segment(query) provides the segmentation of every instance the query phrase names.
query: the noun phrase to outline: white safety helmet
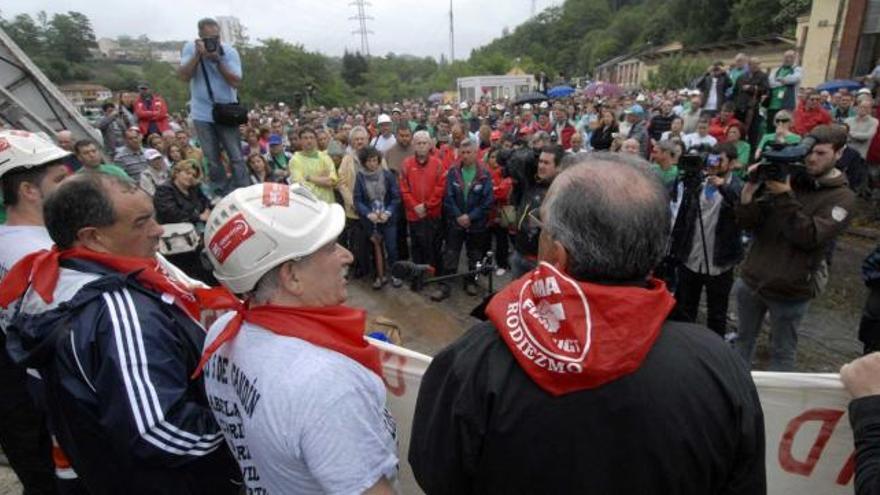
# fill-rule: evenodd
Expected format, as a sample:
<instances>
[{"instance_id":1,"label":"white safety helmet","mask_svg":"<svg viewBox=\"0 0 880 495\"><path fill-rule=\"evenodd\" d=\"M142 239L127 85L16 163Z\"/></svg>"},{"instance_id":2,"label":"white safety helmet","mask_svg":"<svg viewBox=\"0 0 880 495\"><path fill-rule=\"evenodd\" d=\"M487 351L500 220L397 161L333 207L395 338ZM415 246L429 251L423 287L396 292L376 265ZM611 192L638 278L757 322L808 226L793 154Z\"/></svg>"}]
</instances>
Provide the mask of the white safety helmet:
<instances>
[{"instance_id":1,"label":"white safety helmet","mask_svg":"<svg viewBox=\"0 0 880 495\"><path fill-rule=\"evenodd\" d=\"M36 134L27 131L15 130L0 130L0 179L5 174L15 169L36 167L50 162L68 157L71 153L57 146L50 141Z\"/></svg>"},{"instance_id":2,"label":"white safety helmet","mask_svg":"<svg viewBox=\"0 0 880 495\"><path fill-rule=\"evenodd\" d=\"M380 114L377 120L377 124L392 123L392 120L390 116L386 114Z\"/></svg>"},{"instance_id":3,"label":"white safety helmet","mask_svg":"<svg viewBox=\"0 0 880 495\"><path fill-rule=\"evenodd\" d=\"M266 183L237 189L222 199L209 216L204 234L208 256L214 268L214 275L223 285L236 294L250 293L263 275L285 261L299 259L312 254L338 237L345 226L345 212L339 204L329 204L316 198L313 193L300 184L293 185Z\"/></svg>"},{"instance_id":4,"label":"white safety helmet","mask_svg":"<svg viewBox=\"0 0 880 495\"><path fill-rule=\"evenodd\" d=\"M467 102L466 101L462 101L459 105L459 107L461 110L465 110L469 108L469 106Z\"/></svg>"}]
</instances>

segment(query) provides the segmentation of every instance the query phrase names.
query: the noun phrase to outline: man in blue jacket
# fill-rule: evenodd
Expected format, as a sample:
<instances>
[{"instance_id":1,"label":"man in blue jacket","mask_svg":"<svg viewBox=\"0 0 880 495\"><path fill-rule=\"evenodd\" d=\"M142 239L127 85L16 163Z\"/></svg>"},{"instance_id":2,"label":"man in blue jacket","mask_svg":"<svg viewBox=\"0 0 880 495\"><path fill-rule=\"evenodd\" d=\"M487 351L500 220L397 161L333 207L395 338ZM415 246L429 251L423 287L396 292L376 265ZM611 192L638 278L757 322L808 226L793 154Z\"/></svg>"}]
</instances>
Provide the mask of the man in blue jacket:
<instances>
[{"instance_id":1,"label":"man in blue jacket","mask_svg":"<svg viewBox=\"0 0 880 495\"><path fill-rule=\"evenodd\" d=\"M478 262L484 257L490 246L491 239L487 228L489 212L493 202L493 186L489 172L477 164L477 146L472 140L464 139L459 146L459 163L450 168L448 172L444 204L445 214L448 222L445 253L443 261L445 273L457 273L462 245L466 247L469 270L473 270ZM474 297L478 292L475 277L465 277L464 282L465 291ZM449 287L443 283L431 299L438 300L445 299L449 294Z\"/></svg>"},{"instance_id":2,"label":"man in blue jacket","mask_svg":"<svg viewBox=\"0 0 880 495\"><path fill-rule=\"evenodd\" d=\"M190 380L199 360L205 333L197 319L201 302L173 273L175 269L159 264L156 254L162 229L156 222L151 199L133 183L107 174L82 174L63 183L44 203L45 224L55 247L26 256L9 271L0 290L0 304L16 311L8 332L7 350L17 364L39 370L55 435L90 494L236 494L239 488L230 480L239 477L235 463L223 443L223 437L207 403L202 380Z\"/></svg>"}]
</instances>

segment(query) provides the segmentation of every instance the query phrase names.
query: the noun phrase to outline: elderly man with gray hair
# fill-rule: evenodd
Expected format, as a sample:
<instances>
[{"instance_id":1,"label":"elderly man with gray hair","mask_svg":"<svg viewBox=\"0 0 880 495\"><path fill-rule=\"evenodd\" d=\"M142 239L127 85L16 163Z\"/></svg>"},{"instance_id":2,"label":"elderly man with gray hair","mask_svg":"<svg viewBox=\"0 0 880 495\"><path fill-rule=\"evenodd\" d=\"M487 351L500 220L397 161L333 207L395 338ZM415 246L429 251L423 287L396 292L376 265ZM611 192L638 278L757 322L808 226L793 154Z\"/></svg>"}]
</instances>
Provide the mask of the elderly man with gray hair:
<instances>
[{"instance_id":1,"label":"elderly man with gray hair","mask_svg":"<svg viewBox=\"0 0 880 495\"><path fill-rule=\"evenodd\" d=\"M763 415L753 381L735 353L721 339L697 325L666 320L675 303L663 283L651 274L666 251L669 229L667 191L642 159L620 155L584 154L556 178L534 220L542 224L538 268L508 285L487 304L487 322L477 325L435 357L422 380L413 423L409 459L418 483L426 493L632 493L645 494L766 493Z\"/></svg>"}]
</instances>

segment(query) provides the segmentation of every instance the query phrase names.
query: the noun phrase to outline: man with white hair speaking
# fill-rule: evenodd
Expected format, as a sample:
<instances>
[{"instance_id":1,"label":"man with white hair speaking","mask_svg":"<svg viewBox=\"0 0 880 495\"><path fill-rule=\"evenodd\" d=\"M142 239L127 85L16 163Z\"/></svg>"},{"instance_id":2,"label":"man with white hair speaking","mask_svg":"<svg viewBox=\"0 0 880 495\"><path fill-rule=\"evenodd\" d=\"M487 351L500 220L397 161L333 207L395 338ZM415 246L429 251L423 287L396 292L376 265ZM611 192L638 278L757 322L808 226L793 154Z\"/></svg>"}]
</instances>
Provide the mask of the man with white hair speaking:
<instances>
[{"instance_id":1,"label":"man with white hair speaking","mask_svg":"<svg viewBox=\"0 0 880 495\"><path fill-rule=\"evenodd\" d=\"M215 416L240 466L248 493L311 493L391 494L397 477L396 424L385 406L386 392L381 376L380 353L364 339L365 311L342 306L347 297L345 272L353 260L351 253L336 242L346 222L342 206L321 202L305 187L266 183L238 189L222 200L214 209L206 225L205 240L216 278L231 291L245 296L245 306L219 319L210 330L198 372L204 367L207 394Z\"/></svg>"}]
</instances>

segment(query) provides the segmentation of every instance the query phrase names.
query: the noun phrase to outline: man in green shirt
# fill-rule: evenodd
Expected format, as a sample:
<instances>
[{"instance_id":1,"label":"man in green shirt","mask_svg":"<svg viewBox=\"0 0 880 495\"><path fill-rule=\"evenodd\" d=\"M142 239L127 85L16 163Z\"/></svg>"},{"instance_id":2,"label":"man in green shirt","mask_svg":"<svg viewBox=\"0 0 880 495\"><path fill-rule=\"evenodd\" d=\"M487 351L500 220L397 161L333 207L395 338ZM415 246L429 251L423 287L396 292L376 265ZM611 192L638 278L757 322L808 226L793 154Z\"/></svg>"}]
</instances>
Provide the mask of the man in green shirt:
<instances>
[{"instance_id":1,"label":"man in green shirt","mask_svg":"<svg viewBox=\"0 0 880 495\"><path fill-rule=\"evenodd\" d=\"M114 164L104 163L104 158L96 142L91 139L83 139L78 141L74 145L74 153L82 166L76 173L83 173L92 172L103 173L116 176L128 180L133 180L122 168Z\"/></svg>"},{"instance_id":2,"label":"man in green shirt","mask_svg":"<svg viewBox=\"0 0 880 495\"><path fill-rule=\"evenodd\" d=\"M775 130L774 118L776 113L780 110L794 111L797 104L797 90L802 78L802 67L795 65L796 52L790 50L785 52L782 65L774 70L770 71L768 80L770 89L770 97L767 115L767 132L772 134Z\"/></svg>"},{"instance_id":3,"label":"man in green shirt","mask_svg":"<svg viewBox=\"0 0 880 495\"><path fill-rule=\"evenodd\" d=\"M309 189L320 199L330 204L335 203L334 188L339 180L333 160L326 154L318 151L315 131L309 127L302 127L299 131L299 143L302 149L294 153L289 164L292 182L300 183Z\"/></svg>"},{"instance_id":4,"label":"man in green shirt","mask_svg":"<svg viewBox=\"0 0 880 495\"><path fill-rule=\"evenodd\" d=\"M679 145L670 140L662 140L653 148L652 157L652 164L651 168L658 174L664 184L668 187L672 185L678 176L678 170L677 163L681 150Z\"/></svg>"}]
</instances>

